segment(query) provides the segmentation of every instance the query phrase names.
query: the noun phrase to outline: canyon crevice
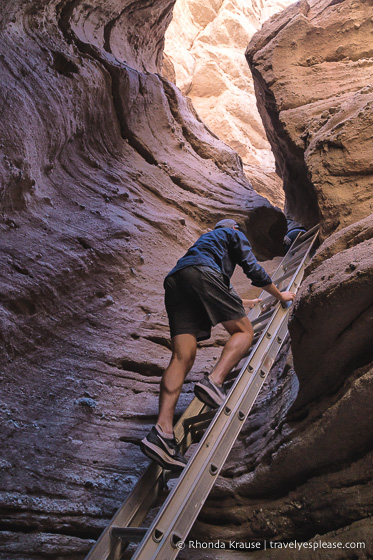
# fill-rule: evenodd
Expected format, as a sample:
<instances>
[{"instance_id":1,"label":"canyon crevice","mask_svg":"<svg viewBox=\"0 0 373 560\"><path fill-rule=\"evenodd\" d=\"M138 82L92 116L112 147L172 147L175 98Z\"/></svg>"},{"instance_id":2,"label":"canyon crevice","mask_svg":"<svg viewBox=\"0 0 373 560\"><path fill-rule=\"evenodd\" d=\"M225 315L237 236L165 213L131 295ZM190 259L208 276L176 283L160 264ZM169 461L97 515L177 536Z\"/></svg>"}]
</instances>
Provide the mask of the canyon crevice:
<instances>
[{"instance_id":1,"label":"canyon crevice","mask_svg":"<svg viewBox=\"0 0 373 560\"><path fill-rule=\"evenodd\" d=\"M17 0L2 7L0 18L1 127L2 131L0 169L1 286L0 290L2 443L0 499L1 512L0 559L82 559L148 464L137 446L155 420L160 377L171 352L163 300L162 278L204 230L227 215L244 221L255 252L262 261L280 254L286 223L284 214L260 194L277 182L254 168L251 182L239 156L205 125L186 96L162 74L164 36L171 19L175 0L97 0L89 5L80 0ZM253 38L246 52L255 82L259 110L284 185L287 209L308 227L321 220L323 242L310 265L293 310L290 324L291 342L283 350L192 532L198 538L274 539L365 541L366 548L358 559L373 555L371 466L372 462L372 263L371 96L371 3L361 0L303 0L270 19ZM203 343L178 405L178 415L192 398L193 383L213 367L225 336L218 328L210 341ZM237 274L232 282L244 298L251 292L243 275ZM256 552L258 558L291 558L289 551ZM344 551L343 559L356 557L356 551ZM226 558L221 551L214 551L213 558Z\"/></svg>"}]
</instances>

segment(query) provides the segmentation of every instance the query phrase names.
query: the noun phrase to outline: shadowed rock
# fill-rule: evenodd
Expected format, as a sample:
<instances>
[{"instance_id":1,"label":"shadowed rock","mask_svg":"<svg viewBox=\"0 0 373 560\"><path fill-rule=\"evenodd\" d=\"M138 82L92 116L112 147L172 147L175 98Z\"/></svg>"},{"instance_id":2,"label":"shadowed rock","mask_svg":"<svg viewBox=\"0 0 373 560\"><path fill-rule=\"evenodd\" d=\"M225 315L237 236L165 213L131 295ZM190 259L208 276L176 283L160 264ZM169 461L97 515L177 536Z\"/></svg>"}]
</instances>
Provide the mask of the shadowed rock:
<instances>
[{"instance_id":1,"label":"shadowed rock","mask_svg":"<svg viewBox=\"0 0 373 560\"><path fill-rule=\"evenodd\" d=\"M259 255L269 256L280 249L280 239L285 226L283 214L254 192L244 174L240 158L206 128L177 89L159 75L165 30L171 18L173 0L143 1L60 1L18 1L4 4L1 11L0 65L1 81L0 106L2 137L0 166L1 292L0 326L2 447L0 500L2 509L2 528L13 543L10 550L2 541L0 551L7 559L38 550L38 557L59 557L63 549L71 558L82 557L91 539L96 538L148 463L137 447L156 415L159 377L169 358L167 322L163 306L163 277L201 233L227 214L242 220L250 219L251 237ZM195 369L202 372L219 350L209 347ZM191 398L189 381L179 403L178 414ZM23 532L30 533L24 542L20 537Z\"/></svg>"}]
</instances>

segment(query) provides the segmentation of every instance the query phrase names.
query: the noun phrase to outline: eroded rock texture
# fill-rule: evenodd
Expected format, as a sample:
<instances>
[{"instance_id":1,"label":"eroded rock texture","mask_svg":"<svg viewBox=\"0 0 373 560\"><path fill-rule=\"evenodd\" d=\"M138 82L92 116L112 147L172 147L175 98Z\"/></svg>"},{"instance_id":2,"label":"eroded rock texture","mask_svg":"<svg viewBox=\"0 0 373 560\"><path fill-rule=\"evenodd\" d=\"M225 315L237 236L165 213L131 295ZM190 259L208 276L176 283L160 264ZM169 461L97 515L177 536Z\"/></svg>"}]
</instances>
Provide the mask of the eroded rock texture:
<instances>
[{"instance_id":1,"label":"eroded rock texture","mask_svg":"<svg viewBox=\"0 0 373 560\"><path fill-rule=\"evenodd\" d=\"M309 273L299 292L299 300L295 306L290 324L295 369L300 380L300 389L295 407L311 401L323 392L336 390L350 372L360 365L368 363L373 359L372 337L373 329L373 292L372 288L373 268L373 214L363 220L352 225L331 236L320 248L309 268Z\"/></svg>"},{"instance_id":2,"label":"eroded rock texture","mask_svg":"<svg viewBox=\"0 0 373 560\"><path fill-rule=\"evenodd\" d=\"M373 215L334 234L321 246L309 268L293 309L290 329L294 363L286 348L282 352L231 454L220 478L194 529L193 535L202 540L220 539L226 542L230 540L304 541L311 547L313 542L341 542L343 547L339 552L325 549L294 551L279 549L254 554L259 558L310 558L369 559L373 553L373 536L371 520L373 499L372 480L373 417L371 403L373 396L373 292L371 288L373 273L371 257L373 247L372 230ZM364 548L344 548L359 542L364 542ZM224 558L222 551L214 557Z\"/></svg>"},{"instance_id":3,"label":"eroded rock texture","mask_svg":"<svg viewBox=\"0 0 373 560\"><path fill-rule=\"evenodd\" d=\"M245 49L252 36L270 16L290 4L292 0L257 1L237 0L178 0L175 6L173 19L166 33L164 73L178 85L183 93L190 97L200 116L218 136L237 151L246 163L254 164L273 169L273 155L266 137L260 117L257 110L252 77L244 56Z\"/></svg>"},{"instance_id":4,"label":"eroded rock texture","mask_svg":"<svg viewBox=\"0 0 373 560\"><path fill-rule=\"evenodd\" d=\"M252 182L256 191L266 197L275 205L284 208L284 194L281 181L274 171L274 159L257 109L252 76L244 56L245 49L251 37L271 15L290 4L292 0L257 1L227 0L210 1L194 0L178 0L175 5L173 18L166 34L163 74L177 85L191 100L199 115L212 131L235 150L242 158L245 172Z\"/></svg>"},{"instance_id":5,"label":"eroded rock texture","mask_svg":"<svg viewBox=\"0 0 373 560\"><path fill-rule=\"evenodd\" d=\"M244 175L239 157L206 128L174 85L159 75L164 31L171 17L173 0L144 1L49 2L20 0L4 5L0 17L2 158L1 163L1 408L2 422L0 559L82 558L148 463L137 446L156 416L158 383L169 356L168 329L162 301L162 278L184 250L204 229L228 213L246 220L256 252L264 257L277 253L284 228L284 216L254 192ZM371 224L352 160L348 159L352 191L347 193L351 221L367 218L333 235L318 251L294 311L291 327L294 363L284 349L253 411L193 532L199 537L284 539L366 541L366 551L343 550L344 559L372 557L372 356L366 329L371 329ZM288 154L295 174L282 170L284 178L298 176L298 191L287 181L288 205L311 225L321 208L325 233L331 229L333 209L345 219L339 199L331 197L322 154L319 171L326 184L321 196L318 175L294 139L294 148L281 128L274 134L265 120L277 154ZM370 3L353 2L298 4L268 26L267 48L271 47L272 24L291 22L298 13L303 24L321 20L326 49L330 30L350 43L350 24L363 6L369 15ZM191 400L192 382L214 365L222 340L219 332L203 349L181 396L178 412ZM345 4L351 8L350 23L328 28L329 17L345 17ZM259 558L291 558L288 550L257 554ZM344 100L347 83L355 83L343 74L338 83ZM294 47L289 48L278 42L283 60ZM311 348L320 347L318 363Z\"/></svg>"},{"instance_id":6,"label":"eroded rock texture","mask_svg":"<svg viewBox=\"0 0 373 560\"><path fill-rule=\"evenodd\" d=\"M0 16L1 125L2 129L1 151L1 396L2 436L1 477L1 558L82 558L147 464L137 446L156 416L159 377L169 357L168 329L163 306L162 278L184 251L205 228L228 213L246 220L258 253L265 256L277 251L285 222L282 214L252 190L237 154L210 133L175 86L159 75L164 31L170 19L174 1L93 1L19 1L3 4ZM212 341L196 366L195 374L210 367L218 350ZM190 398L191 386L189 382L179 404L182 410Z\"/></svg>"},{"instance_id":7,"label":"eroded rock texture","mask_svg":"<svg viewBox=\"0 0 373 560\"><path fill-rule=\"evenodd\" d=\"M253 73L259 108L276 160L276 167L284 182L288 210L307 225L321 220L324 236L363 218L372 212L372 110L373 94L371 80L373 62L372 35L373 5L368 0L302 0L273 18L252 40L246 54Z\"/></svg>"}]
</instances>

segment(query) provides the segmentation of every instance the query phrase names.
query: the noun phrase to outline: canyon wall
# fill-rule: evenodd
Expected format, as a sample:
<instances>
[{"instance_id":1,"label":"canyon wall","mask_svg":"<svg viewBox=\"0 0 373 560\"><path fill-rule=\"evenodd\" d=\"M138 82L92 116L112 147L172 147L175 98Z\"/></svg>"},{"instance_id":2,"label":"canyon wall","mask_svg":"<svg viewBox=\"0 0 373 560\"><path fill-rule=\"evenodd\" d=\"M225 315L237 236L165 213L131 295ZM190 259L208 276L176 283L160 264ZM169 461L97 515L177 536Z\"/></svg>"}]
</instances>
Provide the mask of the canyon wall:
<instances>
[{"instance_id":1,"label":"canyon wall","mask_svg":"<svg viewBox=\"0 0 373 560\"><path fill-rule=\"evenodd\" d=\"M302 0L274 18L256 36L247 48L246 55L253 74L259 110L276 159L276 169L283 180L288 210L307 226L320 216L323 237L365 217L372 212L372 113L373 93L371 79L373 63L372 24L372 5L370 1L312 1Z\"/></svg>"},{"instance_id":2,"label":"canyon wall","mask_svg":"<svg viewBox=\"0 0 373 560\"><path fill-rule=\"evenodd\" d=\"M171 18L174 1L95 1L88 6L84 1L19 0L2 6L0 17L1 128L0 193L1 263L1 393L2 443L0 495L1 511L0 558L82 558L134 484L147 463L137 446L156 416L159 377L170 356L168 327L163 305L163 278L190 244L211 225L228 214L246 222L257 254L267 258L279 251L286 222L282 213L254 192L243 172L240 157L209 131L177 88L160 75L164 32ZM196 377L207 368L219 350L212 341L196 365ZM193 374L180 401L179 411L191 397Z\"/></svg>"},{"instance_id":3,"label":"canyon wall","mask_svg":"<svg viewBox=\"0 0 373 560\"><path fill-rule=\"evenodd\" d=\"M178 85L184 95L188 95L200 116L213 132L239 153L245 163L259 165L268 170L273 170L274 160L257 108L252 77L244 56L246 46L253 35L270 16L288 6L293 0L256 1L230 0L210 0L206 2L199 0L178 0L175 5L173 18L166 32L165 48L164 73ZM277 190L281 192L280 183Z\"/></svg>"},{"instance_id":4,"label":"canyon wall","mask_svg":"<svg viewBox=\"0 0 373 560\"><path fill-rule=\"evenodd\" d=\"M148 464L137 447L156 417L159 380L171 352L162 296L162 278L197 236L227 213L246 222L256 253L264 259L278 253L285 226L283 214L255 192L243 172L241 158L203 124L190 103L161 73L163 35L172 15L173 0L97 1L89 5L81 1L17 0L4 6L0 16L1 128L1 192L1 413L2 423L0 559L82 559ZM345 541L364 540L366 548L358 558L372 557L371 413L372 387L372 225L369 204L370 161L368 157L370 110L368 25L373 15L370 1L301 1L268 22L252 41L247 53L254 74L260 110L286 188L288 208L309 226L321 218L325 240L309 268L291 319L292 355L285 347L192 533L199 538L252 538ZM222 336L219 330L199 354L177 407L180 413L192 397L193 382L212 367L221 347ZM256 553L258 558L292 558L287 550ZM356 551L344 549L342 559L356 559ZM316 63L303 64L305 50ZM333 137L343 131L338 152ZM311 557L328 558L323 551ZM239 278L242 296L247 289ZM212 558L225 558L217 550Z\"/></svg>"},{"instance_id":5,"label":"canyon wall","mask_svg":"<svg viewBox=\"0 0 373 560\"><path fill-rule=\"evenodd\" d=\"M302 221L309 224L320 214L323 242L308 268L293 308L289 328L291 336L291 354L283 351L239 438L194 530L200 539L242 540L264 538L268 541L303 540L308 547L297 551L285 547L255 553L254 558L293 559L367 559L373 556L372 424L373 372L373 260L372 172L370 155L372 146L372 102L371 75L373 56L371 39L373 11L372 2L352 0L313 0L299 2L273 18L254 36L247 50L247 56L253 71L260 112L275 155L277 168L283 177L288 207ZM224 551L215 551L204 558L226 558ZM237 558L245 558L243 551Z\"/></svg>"}]
</instances>

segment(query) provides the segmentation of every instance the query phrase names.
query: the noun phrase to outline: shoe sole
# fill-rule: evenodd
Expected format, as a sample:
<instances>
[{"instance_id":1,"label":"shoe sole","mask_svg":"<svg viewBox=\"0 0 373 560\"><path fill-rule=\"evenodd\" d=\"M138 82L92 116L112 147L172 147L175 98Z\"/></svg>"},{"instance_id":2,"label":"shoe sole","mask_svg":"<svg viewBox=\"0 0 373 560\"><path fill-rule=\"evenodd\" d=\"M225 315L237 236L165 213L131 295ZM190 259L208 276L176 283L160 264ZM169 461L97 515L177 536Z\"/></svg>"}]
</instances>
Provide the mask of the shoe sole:
<instances>
[{"instance_id":1,"label":"shoe sole","mask_svg":"<svg viewBox=\"0 0 373 560\"><path fill-rule=\"evenodd\" d=\"M170 462L170 458L168 454L157 446L149 442L146 438L141 441L140 446L141 450L146 456L155 461L162 466L165 470L179 471L183 469L186 465L182 463L174 461L175 462Z\"/></svg>"},{"instance_id":2,"label":"shoe sole","mask_svg":"<svg viewBox=\"0 0 373 560\"><path fill-rule=\"evenodd\" d=\"M215 399L220 397L211 390L210 390L205 386L197 383L194 388L194 392L197 398L205 404L206 404L212 408L219 408L223 403L225 399L220 398L218 403Z\"/></svg>"}]
</instances>

